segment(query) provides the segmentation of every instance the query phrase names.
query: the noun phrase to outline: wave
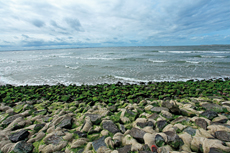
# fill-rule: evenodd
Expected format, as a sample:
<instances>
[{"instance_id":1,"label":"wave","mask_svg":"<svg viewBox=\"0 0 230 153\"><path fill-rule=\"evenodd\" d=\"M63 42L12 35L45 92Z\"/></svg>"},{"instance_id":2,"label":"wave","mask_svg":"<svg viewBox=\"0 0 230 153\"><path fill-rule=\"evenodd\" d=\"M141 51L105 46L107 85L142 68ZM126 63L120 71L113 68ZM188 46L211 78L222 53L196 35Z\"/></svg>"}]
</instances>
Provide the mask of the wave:
<instances>
[{"instance_id":1,"label":"wave","mask_svg":"<svg viewBox=\"0 0 230 153\"><path fill-rule=\"evenodd\" d=\"M204 55L200 55L201 58L227 58L229 56L212 56Z\"/></svg>"},{"instance_id":2,"label":"wave","mask_svg":"<svg viewBox=\"0 0 230 153\"><path fill-rule=\"evenodd\" d=\"M168 61L159 60L156 60L148 59L149 62L156 63L164 63Z\"/></svg>"},{"instance_id":3,"label":"wave","mask_svg":"<svg viewBox=\"0 0 230 153\"><path fill-rule=\"evenodd\" d=\"M114 78L121 80L135 82L150 82L147 80L142 80L133 78L125 77L118 76L114 76Z\"/></svg>"},{"instance_id":4,"label":"wave","mask_svg":"<svg viewBox=\"0 0 230 153\"><path fill-rule=\"evenodd\" d=\"M79 66L73 67L72 67L65 65L65 67L73 70L79 69Z\"/></svg>"},{"instance_id":5,"label":"wave","mask_svg":"<svg viewBox=\"0 0 230 153\"><path fill-rule=\"evenodd\" d=\"M201 62L195 61L186 61L187 63L198 64Z\"/></svg>"},{"instance_id":6,"label":"wave","mask_svg":"<svg viewBox=\"0 0 230 153\"><path fill-rule=\"evenodd\" d=\"M176 54L181 53L206 53L221 54L230 54L230 52L224 51L157 51L160 53L178 53Z\"/></svg>"}]
</instances>

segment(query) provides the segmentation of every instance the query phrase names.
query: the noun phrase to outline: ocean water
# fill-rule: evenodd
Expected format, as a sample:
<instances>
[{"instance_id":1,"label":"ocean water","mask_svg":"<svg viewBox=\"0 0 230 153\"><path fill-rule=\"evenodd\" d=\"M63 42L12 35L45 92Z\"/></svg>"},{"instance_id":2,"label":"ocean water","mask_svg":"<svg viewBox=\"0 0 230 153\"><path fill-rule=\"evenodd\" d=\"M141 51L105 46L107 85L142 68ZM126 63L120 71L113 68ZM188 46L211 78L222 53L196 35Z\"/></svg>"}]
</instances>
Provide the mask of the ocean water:
<instances>
[{"instance_id":1,"label":"ocean water","mask_svg":"<svg viewBox=\"0 0 230 153\"><path fill-rule=\"evenodd\" d=\"M205 79L230 77L230 45L217 45L213 46L178 46L140 47L122 47L100 48L88 48L66 49L44 50L16 51L0 51L0 80L1 84L23 85L45 85L43 84L54 85L60 83L65 85L74 84L78 85L85 84L118 83L118 81L126 83L133 83L155 81L185 81L191 79Z\"/></svg>"}]
</instances>

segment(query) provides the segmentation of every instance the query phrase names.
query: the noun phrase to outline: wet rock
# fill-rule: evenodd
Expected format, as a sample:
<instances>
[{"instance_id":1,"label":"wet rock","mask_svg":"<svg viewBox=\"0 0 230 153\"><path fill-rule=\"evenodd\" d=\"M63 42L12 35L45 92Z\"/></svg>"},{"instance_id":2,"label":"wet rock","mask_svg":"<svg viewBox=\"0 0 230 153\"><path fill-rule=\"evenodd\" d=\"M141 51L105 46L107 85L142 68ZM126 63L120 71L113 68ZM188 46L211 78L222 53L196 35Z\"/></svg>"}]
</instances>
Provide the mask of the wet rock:
<instances>
[{"instance_id":1,"label":"wet rock","mask_svg":"<svg viewBox=\"0 0 230 153\"><path fill-rule=\"evenodd\" d=\"M147 126L154 127L154 126L153 122L149 121L147 122L143 122L145 123L139 122L137 122L136 125L142 128L146 127Z\"/></svg>"},{"instance_id":2,"label":"wet rock","mask_svg":"<svg viewBox=\"0 0 230 153\"><path fill-rule=\"evenodd\" d=\"M27 143L23 141L21 141L17 143L12 151L14 153L32 153L34 147L31 143Z\"/></svg>"},{"instance_id":3,"label":"wet rock","mask_svg":"<svg viewBox=\"0 0 230 153\"><path fill-rule=\"evenodd\" d=\"M45 124L36 124L34 128L34 131L37 132L45 126Z\"/></svg>"},{"instance_id":4,"label":"wet rock","mask_svg":"<svg viewBox=\"0 0 230 153\"><path fill-rule=\"evenodd\" d=\"M216 123L220 123L223 124L227 122L228 120L228 118L226 116L220 115L219 116L213 119L212 122Z\"/></svg>"},{"instance_id":5,"label":"wet rock","mask_svg":"<svg viewBox=\"0 0 230 153\"><path fill-rule=\"evenodd\" d=\"M98 124L101 122L101 116L97 114L87 114L84 116L89 116L90 118L90 120L92 123L97 125Z\"/></svg>"},{"instance_id":6,"label":"wet rock","mask_svg":"<svg viewBox=\"0 0 230 153\"><path fill-rule=\"evenodd\" d=\"M2 123L3 126L6 126L13 122L14 120L20 117L24 117L20 114L16 114L16 115L11 116L4 120Z\"/></svg>"},{"instance_id":7,"label":"wet rock","mask_svg":"<svg viewBox=\"0 0 230 153\"><path fill-rule=\"evenodd\" d=\"M105 139L105 137L103 136L98 139L92 142L93 147L96 152L100 147L103 147L101 146L107 147L104 141Z\"/></svg>"},{"instance_id":8,"label":"wet rock","mask_svg":"<svg viewBox=\"0 0 230 153\"><path fill-rule=\"evenodd\" d=\"M143 140L144 135L146 132L142 130L136 128L132 128L129 134L138 141L140 142L144 142L144 138Z\"/></svg>"},{"instance_id":9,"label":"wet rock","mask_svg":"<svg viewBox=\"0 0 230 153\"><path fill-rule=\"evenodd\" d=\"M84 133L79 131L76 131L72 133L77 134L81 139L81 137L85 137L86 138L87 136L88 135Z\"/></svg>"},{"instance_id":10,"label":"wet rock","mask_svg":"<svg viewBox=\"0 0 230 153\"><path fill-rule=\"evenodd\" d=\"M167 111L163 110L161 112L162 116L168 119L171 119L173 117L171 113Z\"/></svg>"},{"instance_id":11,"label":"wet rock","mask_svg":"<svg viewBox=\"0 0 230 153\"><path fill-rule=\"evenodd\" d=\"M119 130L115 124L111 121L109 120L105 120L107 121L103 121L103 129L107 130L112 133L114 134L118 132L119 132Z\"/></svg>"},{"instance_id":12,"label":"wet rock","mask_svg":"<svg viewBox=\"0 0 230 153\"><path fill-rule=\"evenodd\" d=\"M125 145L124 147L117 149L118 153L127 153L131 152L131 147L133 146L129 145Z\"/></svg>"},{"instance_id":13,"label":"wet rock","mask_svg":"<svg viewBox=\"0 0 230 153\"><path fill-rule=\"evenodd\" d=\"M203 112L199 115L202 116L211 120L219 115L217 114L219 113L214 112L216 111L207 110Z\"/></svg>"},{"instance_id":14,"label":"wet rock","mask_svg":"<svg viewBox=\"0 0 230 153\"><path fill-rule=\"evenodd\" d=\"M219 105L212 103L206 103L201 105L204 109L213 111L218 113L219 112L223 112L223 107Z\"/></svg>"},{"instance_id":15,"label":"wet rock","mask_svg":"<svg viewBox=\"0 0 230 153\"><path fill-rule=\"evenodd\" d=\"M210 148L209 153L223 153L223 151L219 149L215 148Z\"/></svg>"},{"instance_id":16,"label":"wet rock","mask_svg":"<svg viewBox=\"0 0 230 153\"><path fill-rule=\"evenodd\" d=\"M230 142L230 133L225 131L218 131L216 132L215 133L215 137L220 140Z\"/></svg>"},{"instance_id":17,"label":"wet rock","mask_svg":"<svg viewBox=\"0 0 230 153\"><path fill-rule=\"evenodd\" d=\"M157 134L155 137L155 142L158 147L160 147L164 145L165 144L165 140L164 139L161 135Z\"/></svg>"},{"instance_id":18,"label":"wet rock","mask_svg":"<svg viewBox=\"0 0 230 153\"><path fill-rule=\"evenodd\" d=\"M163 132L167 135L167 143L172 147L175 149L177 149L182 145L184 144L182 139L174 132L170 131L165 131L167 132Z\"/></svg>"},{"instance_id":19,"label":"wet rock","mask_svg":"<svg viewBox=\"0 0 230 153\"><path fill-rule=\"evenodd\" d=\"M203 119L199 118L195 120L195 124L204 129L207 130L208 123Z\"/></svg>"},{"instance_id":20,"label":"wet rock","mask_svg":"<svg viewBox=\"0 0 230 153\"><path fill-rule=\"evenodd\" d=\"M73 120L72 117L65 117L57 126L57 127L70 129L72 125Z\"/></svg>"},{"instance_id":21,"label":"wet rock","mask_svg":"<svg viewBox=\"0 0 230 153\"><path fill-rule=\"evenodd\" d=\"M170 147L172 146L166 145L168 146L163 146L157 149L157 153L168 153L174 150Z\"/></svg>"},{"instance_id":22,"label":"wet rock","mask_svg":"<svg viewBox=\"0 0 230 153\"><path fill-rule=\"evenodd\" d=\"M196 129L195 129L191 127L186 127L188 128L184 129L184 132L186 132L192 136L195 136L196 132Z\"/></svg>"},{"instance_id":23,"label":"wet rock","mask_svg":"<svg viewBox=\"0 0 230 153\"><path fill-rule=\"evenodd\" d=\"M23 140L24 140L29 136L29 132L26 130L21 130L21 131L14 133L10 135L9 134L9 139L13 142L17 142Z\"/></svg>"},{"instance_id":24,"label":"wet rock","mask_svg":"<svg viewBox=\"0 0 230 153\"><path fill-rule=\"evenodd\" d=\"M165 107L155 107L151 108L152 113L153 112L157 112L158 113L162 111L162 110L167 111L169 111L169 109Z\"/></svg>"},{"instance_id":25,"label":"wet rock","mask_svg":"<svg viewBox=\"0 0 230 153\"><path fill-rule=\"evenodd\" d=\"M177 118L171 122L171 124L180 123L185 121L188 122L189 120L189 118L187 117L181 116Z\"/></svg>"},{"instance_id":26,"label":"wet rock","mask_svg":"<svg viewBox=\"0 0 230 153\"><path fill-rule=\"evenodd\" d=\"M41 110L35 111L32 113L36 116L37 115L45 115L47 112L47 110L45 109Z\"/></svg>"},{"instance_id":27,"label":"wet rock","mask_svg":"<svg viewBox=\"0 0 230 153\"><path fill-rule=\"evenodd\" d=\"M159 120L161 121L157 121L156 124L160 132L161 131L162 131L165 126L167 125L167 121L165 120Z\"/></svg>"}]
</instances>

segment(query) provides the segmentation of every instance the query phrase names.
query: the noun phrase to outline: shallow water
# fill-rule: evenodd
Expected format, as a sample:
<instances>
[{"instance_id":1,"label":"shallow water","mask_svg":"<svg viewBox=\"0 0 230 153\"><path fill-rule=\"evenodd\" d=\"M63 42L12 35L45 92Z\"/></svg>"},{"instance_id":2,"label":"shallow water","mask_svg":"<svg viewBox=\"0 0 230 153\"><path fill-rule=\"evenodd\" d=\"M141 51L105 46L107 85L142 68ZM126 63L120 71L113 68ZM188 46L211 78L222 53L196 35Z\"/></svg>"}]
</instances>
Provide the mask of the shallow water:
<instances>
[{"instance_id":1,"label":"shallow water","mask_svg":"<svg viewBox=\"0 0 230 153\"><path fill-rule=\"evenodd\" d=\"M230 46L225 46L176 46L172 47L168 46L158 47L125 47L103 48L90 48L68 49L44 50L18 51L6 51L0 52L0 80L1 84L26 85L39 85L46 84L53 85L58 83L67 84L75 84L79 85L84 84L115 83L119 81L132 83L154 81L184 81L190 79L204 79L224 77L230 77Z\"/></svg>"}]
</instances>

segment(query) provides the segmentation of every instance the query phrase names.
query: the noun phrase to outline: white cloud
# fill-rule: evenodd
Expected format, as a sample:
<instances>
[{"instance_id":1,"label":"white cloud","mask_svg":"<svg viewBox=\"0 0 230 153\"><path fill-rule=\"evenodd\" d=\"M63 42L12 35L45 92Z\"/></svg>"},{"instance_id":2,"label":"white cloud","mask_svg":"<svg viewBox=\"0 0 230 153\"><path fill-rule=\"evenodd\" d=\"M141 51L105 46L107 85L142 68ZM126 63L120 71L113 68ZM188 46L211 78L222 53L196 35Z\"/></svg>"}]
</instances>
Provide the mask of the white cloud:
<instances>
[{"instance_id":1,"label":"white cloud","mask_svg":"<svg viewBox=\"0 0 230 153\"><path fill-rule=\"evenodd\" d=\"M176 0L172 1L166 0L144 0L140 1L126 0L67 0L63 1L59 0L42 0L38 1L22 0L19 1L11 0L0 1L0 40L1 38L0 46L33 46L40 47L39 46L49 47L49 44L59 47L62 45L76 46L104 46L109 45L113 46L126 45L159 45L163 44L167 41L169 45L180 45L204 43L215 43L215 39L206 42L205 36L210 36L218 34L218 30L222 32L217 39L224 42L229 34L230 28L230 22L227 20L230 15L230 11L228 7L230 5L230 1L206 0ZM199 43L196 39L203 40Z\"/></svg>"}]
</instances>

